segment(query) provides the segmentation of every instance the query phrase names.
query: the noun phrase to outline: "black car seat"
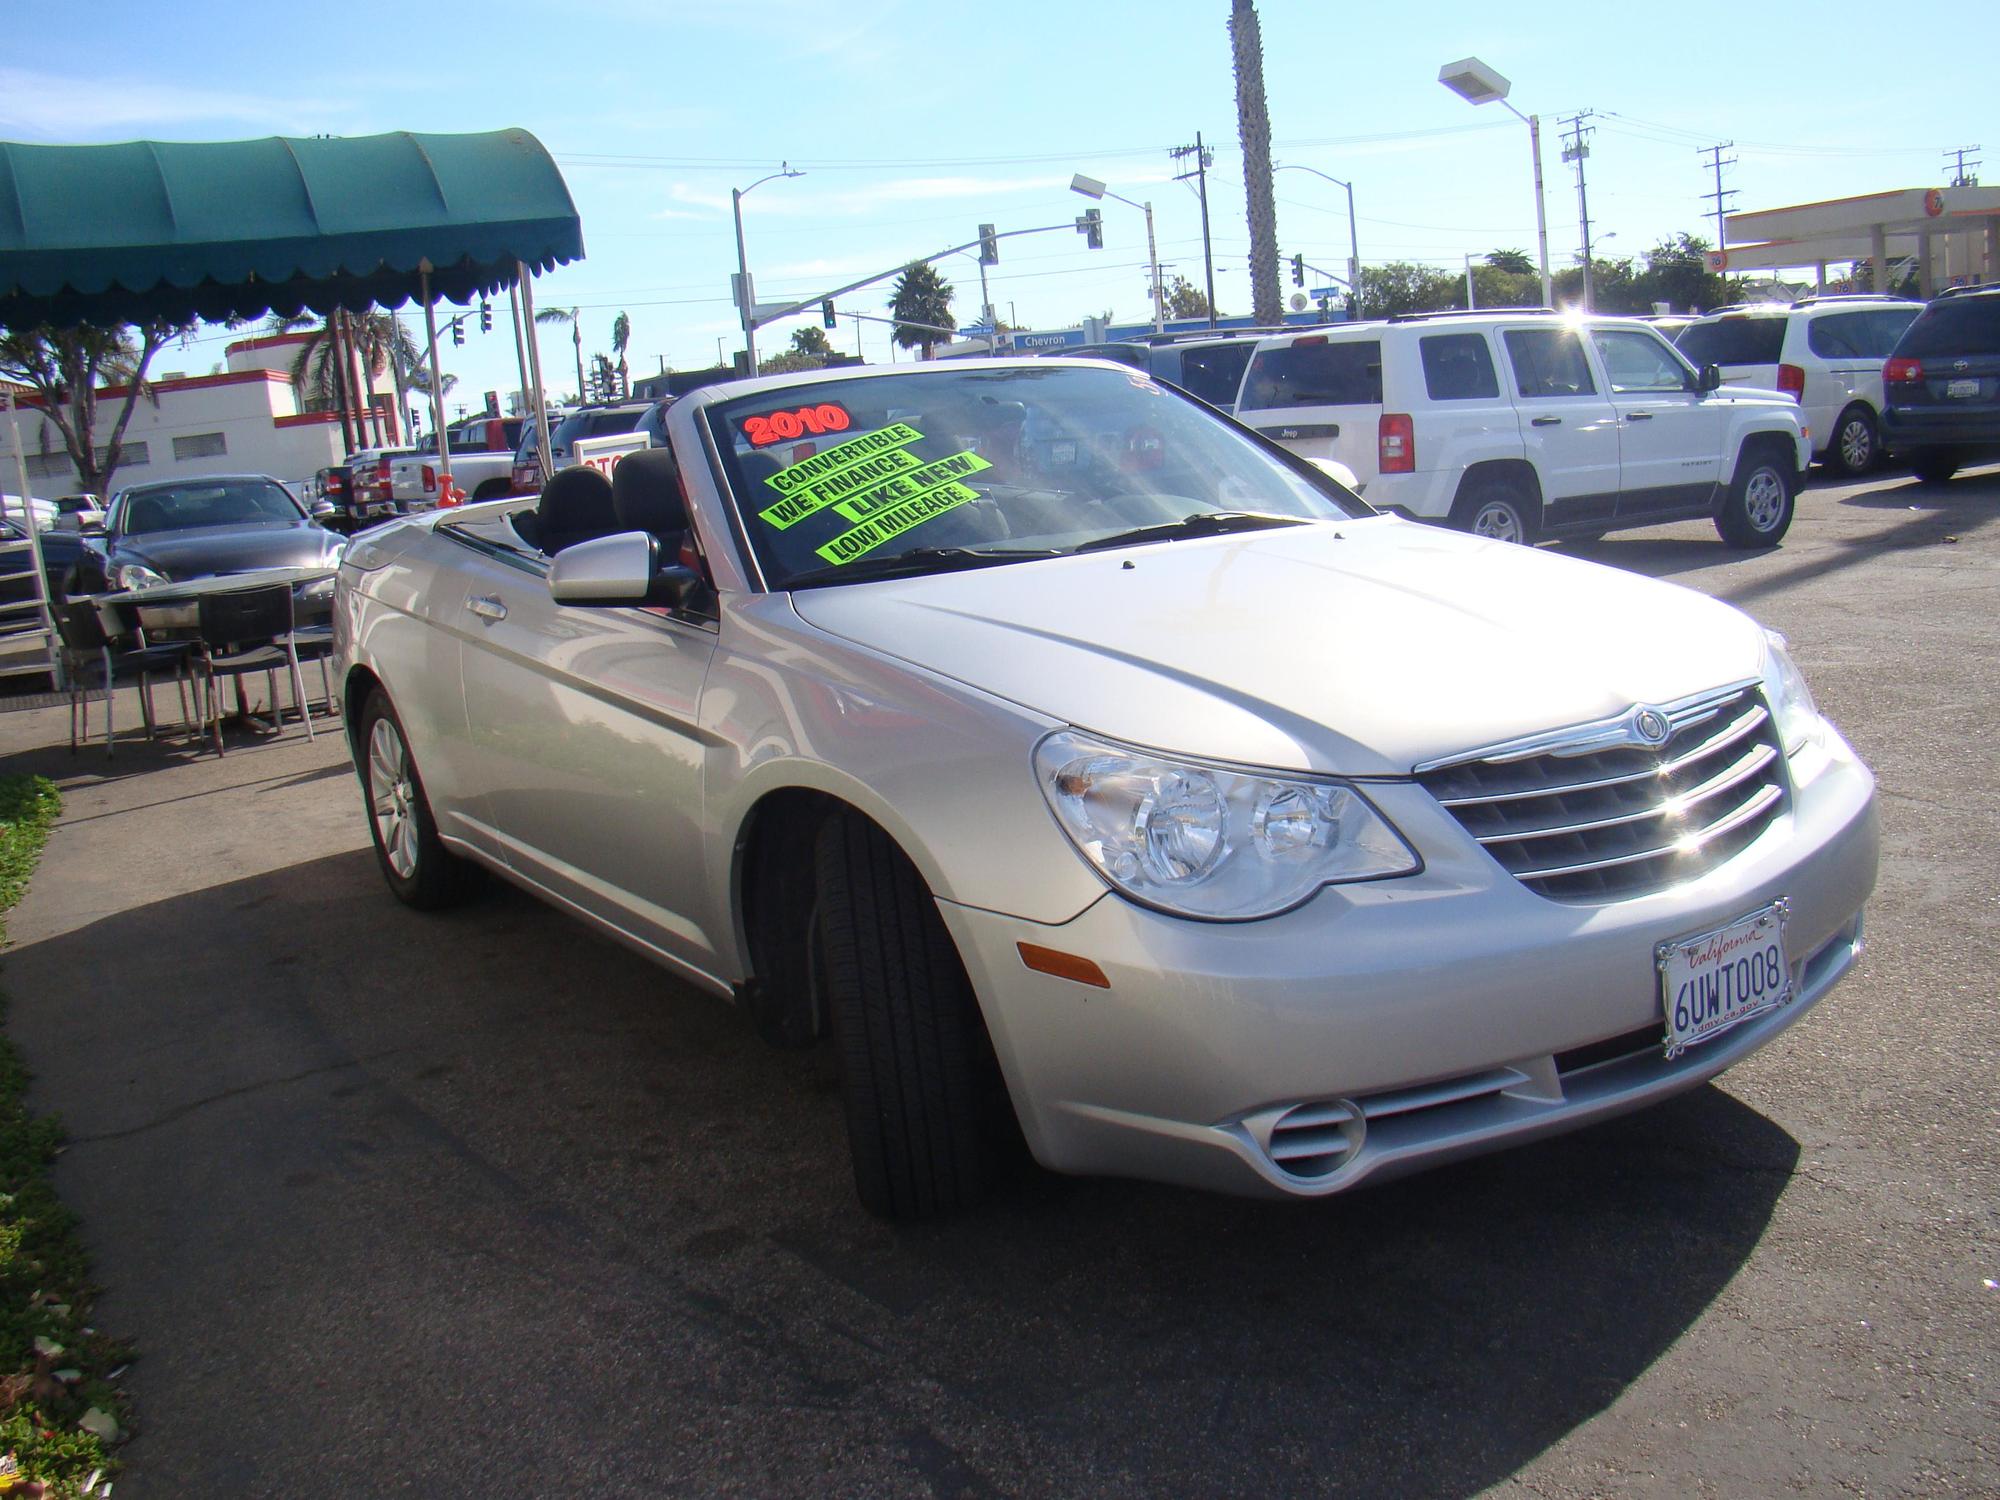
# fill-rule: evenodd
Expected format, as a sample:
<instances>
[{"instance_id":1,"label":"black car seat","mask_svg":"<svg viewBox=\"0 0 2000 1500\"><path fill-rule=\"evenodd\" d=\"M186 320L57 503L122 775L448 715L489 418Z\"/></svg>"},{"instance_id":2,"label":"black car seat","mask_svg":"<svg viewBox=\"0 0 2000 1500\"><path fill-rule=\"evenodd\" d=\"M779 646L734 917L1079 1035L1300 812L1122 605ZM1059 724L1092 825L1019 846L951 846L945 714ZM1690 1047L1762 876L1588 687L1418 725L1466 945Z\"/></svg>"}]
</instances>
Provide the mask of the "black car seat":
<instances>
[{"instance_id":1,"label":"black car seat","mask_svg":"<svg viewBox=\"0 0 2000 1500\"><path fill-rule=\"evenodd\" d=\"M660 539L663 555L673 557L689 524L677 461L670 448L652 448L628 454L614 469L611 484L614 517L618 531L646 531Z\"/></svg>"},{"instance_id":2,"label":"black car seat","mask_svg":"<svg viewBox=\"0 0 2000 1500\"><path fill-rule=\"evenodd\" d=\"M619 529L614 508L612 483L600 471L580 464L560 471L544 486L536 512L535 536L541 551L552 557L567 546L613 533Z\"/></svg>"}]
</instances>

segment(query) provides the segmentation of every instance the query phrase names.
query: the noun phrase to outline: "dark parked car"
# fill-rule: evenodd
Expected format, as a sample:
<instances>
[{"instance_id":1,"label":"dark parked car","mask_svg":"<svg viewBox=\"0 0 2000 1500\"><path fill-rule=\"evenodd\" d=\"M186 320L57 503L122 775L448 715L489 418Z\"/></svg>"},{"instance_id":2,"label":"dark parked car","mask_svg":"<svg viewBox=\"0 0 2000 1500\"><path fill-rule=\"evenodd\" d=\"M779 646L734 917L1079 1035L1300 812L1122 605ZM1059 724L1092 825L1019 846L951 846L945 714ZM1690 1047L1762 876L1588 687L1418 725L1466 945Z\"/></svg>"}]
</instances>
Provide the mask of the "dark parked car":
<instances>
[{"instance_id":1,"label":"dark parked car","mask_svg":"<svg viewBox=\"0 0 2000 1500\"><path fill-rule=\"evenodd\" d=\"M45 528L41 533L44 570L51 599L82 590L70 586L80 582L85 575L81 560L95 549L94 543L73 530ZM0 578L6 585L0 589L0 602L11 603L30 598L26 585L30 567L27 549L8 546L0 554ZM26 533L18 519L0 519L0 545L27 541Z\"/></svg>"},{"instance_id":2,"label":"dark parked car","mask_svg":"<svg viewBox=\"0 0 2000 1500\"><path fill-rule=\"evenodd\" d=\"M2000 285L1949 291L1928 304L1902 336L1883 369L1886 401L1883 417L1884 444L1927 482L1945 482L1966 464L2000 458Z\"/></svg>"},{"instance_id":3,"label":"dark parked car","mask_svg":"<svg viewBox=\"0 0 2000 1500\"><path fill-rule=\"evenodd\" d=\"M1168 334L1143 335L1133 339L1047 351L1053 356L1106 358L1127 365L1180 388L1224 412L1233 412L1242 375L1262 335L1291 329L1251 329L1222 332L1206 330Z\"/></svg>"},{"instance_id":4,"label":"dark parked car","mask_svg":"<svg viewBox=\"0 0 2000 1500\"><path fill-rule=\"evenodd\" d=\"M649 416L657 403L638 401L582 408L551 424L550 439L551 461L557 471L569 464L572 445L578 440L633 432ZM534 494L540 492L545 477L541 474L534 427L530 424L524 428L512 467L512 487L515 494ZM657 428L652 444L658 446Z\"/></svg>"},{"instance_id":5,"label":"dark parked car","mask_svg":"<svg viewBox=\"0 0 2000 1500\"><path fill-rule=\"evenodd\" d=\"M101 543L80 555L81 592L99 592L272 567L332 567L338 560L345 542L327 530L277 480L261 475L222 475L151 483L127 488L114 500ZM324 502L314 509L332 514Z\"/></svg>"}]
</instances>

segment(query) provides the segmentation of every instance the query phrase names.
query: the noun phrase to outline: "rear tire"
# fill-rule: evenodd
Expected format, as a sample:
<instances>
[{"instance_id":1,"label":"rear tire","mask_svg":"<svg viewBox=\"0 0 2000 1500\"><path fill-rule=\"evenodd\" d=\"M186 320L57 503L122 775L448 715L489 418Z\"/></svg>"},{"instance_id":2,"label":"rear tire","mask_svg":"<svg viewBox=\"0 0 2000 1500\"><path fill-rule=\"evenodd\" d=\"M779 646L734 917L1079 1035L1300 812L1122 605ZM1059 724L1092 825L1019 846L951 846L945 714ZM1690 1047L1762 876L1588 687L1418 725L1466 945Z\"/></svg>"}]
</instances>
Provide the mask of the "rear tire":
<instances>
[{"instance_id":1,"label":"rear tire","mask_svg":"<svg viewBox=\"0 0 2000 1500\"><path fill-rule=\"evenodd\" d=\"M843 811L823 824L815 845L816 898L810 959L830 1013L858 1196L868 1211L891 1220L935 1217L970 1207L983 1193L988 1167L981 1106L983 1065L989 1054L978 1009L958 954L921 876L882 830L858 814Z\"/></svg>"},{"instance_id":2,"label":"rear tire","mask_svg":"<svg viewBox=\"0 0 2000 1500\"><path fill-rule=\"evenodd\" d=\"M1788 530L1795 512L1796 477L1789 461L1774 445L1749 448L1740 458L1737 473L1714 524L1723 540L1732 547L1747 550L1778 545Z\"/></svg>"},{"instance_id":3,"label":"rear tire","mask_svg":"<svg viewBox=\"0 0 2000 1500\"><path fill-rule=\"evenodd\" d=\"M470 866L443 846L400 722L386 694L378 689L369 696L360 720L358 765L377 861L391 890L402 901L419 910L438 910L456 903L463 895L471 873Z\"/></svg>"},{"instance_id":4,"label":"rear tire","mask_svg":"<svg viewBox=\"0 0 2000 1500\"><path fill-rule=\"evenodd\" d=\"M1458 529L1489 539L1532 545L1539 532L1538 519L1539 507L1524 485L1511 479L1481 480L1459 498L1453 509L1450 523Z\"/></svg>"},{"instance_id":5,"label":"rear tire","mask_svg":"<svg viewBox=\"0 0 2000 1500\"><path fill-rule=\"evenodd\" d=\"M1855 405L1842 412L1836 420L1827 458L1828 466L1843 477L1858 478L1874 470L1880 458L1881 450L1878 425L1872 412L1865 406Z\"/></svg>"},{"instance_id":6,"label":"rear tire","mask_svg":"<svg viewBox=\"0 0 2000 1500\"><path fill-rule=\"evenodd\" d=\"M1910 461L1910 467L1919 480L1927 484L1943 484L1949 482L1959 471L1961 464L1956 457L1948 453L1923 454Z\"/></svg>"}]
</instances>

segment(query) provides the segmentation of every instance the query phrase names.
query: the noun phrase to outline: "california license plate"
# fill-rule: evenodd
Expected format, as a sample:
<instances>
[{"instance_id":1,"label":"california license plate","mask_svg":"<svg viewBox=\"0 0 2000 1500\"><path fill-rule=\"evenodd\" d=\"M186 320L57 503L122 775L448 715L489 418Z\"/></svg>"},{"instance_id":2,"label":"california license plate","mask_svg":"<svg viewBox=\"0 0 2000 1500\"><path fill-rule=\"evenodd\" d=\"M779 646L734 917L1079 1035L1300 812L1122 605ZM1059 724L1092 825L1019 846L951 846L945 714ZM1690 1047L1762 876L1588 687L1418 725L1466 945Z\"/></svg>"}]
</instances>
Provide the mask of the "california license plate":
<instances>
[{"instance_id":1,"label":"california license plate","mask_svg":"<svg viewBox=\"0 0 2000 1500\"><path fill-rule=\"evenodd\" d=\"M1947 382L1946 393L1947 398L1977 398L1981 390L1981 381L1975 377L1968 379L1952 379Z\"/></svg>"},{"instance_id":2,"label":"california license plate","mask_svg":"<svg viewBox=\"0 0 2000 1500\"><path fill-rule=\"evenodd\" d=\"M1792 977L1784 940L1789 904L1782 898L1723 927L1657 945L1656 958L1666 1022L1665 1055L1670 1059L1792 999Z\"/></svg>"}]
</instances>

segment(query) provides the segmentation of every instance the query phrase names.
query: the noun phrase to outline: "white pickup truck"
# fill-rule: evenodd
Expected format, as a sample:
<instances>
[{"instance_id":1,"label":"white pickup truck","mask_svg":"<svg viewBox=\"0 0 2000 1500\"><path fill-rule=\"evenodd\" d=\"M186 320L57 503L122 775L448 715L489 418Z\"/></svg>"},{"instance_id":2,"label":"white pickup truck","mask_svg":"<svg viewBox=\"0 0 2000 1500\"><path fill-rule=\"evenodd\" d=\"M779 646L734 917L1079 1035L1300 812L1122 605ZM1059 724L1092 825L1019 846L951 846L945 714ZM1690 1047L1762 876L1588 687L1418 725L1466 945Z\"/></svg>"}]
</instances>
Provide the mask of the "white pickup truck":
<instances>
[{"instance_id":1,"label":"white pickup truck","mask_svg":"<svg viewBox=\"0 0 2000 1500\"><path fill-rule=\"evenodd\" d=\"M467 501L484 501L513 495L512 477L513 455L528 419L481 416L446 428L454 486ZM441 500L443 472L435 445L391 459L376 485L401 513L434 508Z\"/></svg>"}]
</instances>

